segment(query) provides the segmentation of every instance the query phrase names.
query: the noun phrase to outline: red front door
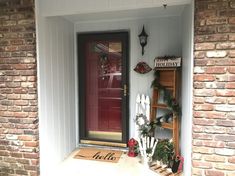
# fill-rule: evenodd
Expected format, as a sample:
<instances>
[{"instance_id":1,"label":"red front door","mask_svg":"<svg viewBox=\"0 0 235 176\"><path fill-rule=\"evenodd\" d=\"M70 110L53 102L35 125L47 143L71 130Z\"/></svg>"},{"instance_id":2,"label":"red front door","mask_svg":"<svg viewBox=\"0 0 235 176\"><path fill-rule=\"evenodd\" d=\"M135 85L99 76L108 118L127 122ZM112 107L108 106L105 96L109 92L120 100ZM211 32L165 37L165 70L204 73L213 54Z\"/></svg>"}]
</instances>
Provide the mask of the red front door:
<instances>
[{"instance_id":1,"label":"red front door","mask_svg":"<svg viewBox=\"0 0 235 176\"><path fill-rule=\"evenodd\" d=\"M127 92L126 88L127 82L127 68L126 70L127 62L127 32L121 33L93 34L82 34L78 35L79 57L79 64L80 72L79 79L81 79L79 87L81 90L79 100L81 97L80 108L80 120L81 125L80 126L80 138L88 140L114 141L119 142L126 142L127 130ZM86 104L81 106L81 103Z\"/></svg>"}]
</instances>

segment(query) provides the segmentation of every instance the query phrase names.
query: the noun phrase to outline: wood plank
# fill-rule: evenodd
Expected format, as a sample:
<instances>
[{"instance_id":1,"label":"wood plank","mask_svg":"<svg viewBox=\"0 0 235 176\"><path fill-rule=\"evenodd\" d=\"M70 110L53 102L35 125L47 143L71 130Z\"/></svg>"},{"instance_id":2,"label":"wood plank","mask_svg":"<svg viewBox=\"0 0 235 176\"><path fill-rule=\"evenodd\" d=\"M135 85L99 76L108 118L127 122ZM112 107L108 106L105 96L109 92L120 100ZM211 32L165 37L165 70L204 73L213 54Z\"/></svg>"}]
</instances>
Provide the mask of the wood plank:
<instances>
[{"instance_id":1,"label":"wood plank","mask_svg":"<svg viewBox=\"0 0 235 176\"><path fill-rule=\"evenodd\" d=\"M174 117L173 120L173 134L174 146L176 155L180 154L179 153L179 121L178 117Z\"/></svg>"},{"instance_id":2,"label":"wood plank","mask_svg":"<svg viewBox=\"0 0 235 176\"><path fill-rule=\"evenodd\" d=\"M172 71L175 70L179 70L181 68L176 67L178 68L172 67L166 67L168 68L160 67L162 68L159 67L154 69L155 70L160 70L160 71L164 70L162 71L168 70Z\"/></svg>"},{"instance_id":3,"label":"wood plank","mask_svg":"<svg viewBox=\"0 0 235 176\"><path fill-rule=\"evenodd\" d=\"M156 100L158 100L158 93L157 89L153 89L152 101L151 105L156 104ZM151 121L155 120L157 112L157 108L155 108L151 107L151 112L150 119Z\"/></svg>"},{"instance_id":4,"label":"wood plank","mask_svg":"<svg viewBox=\"0 0 235 176\"><path fill-rule=\"evenodd\" d=\"M162 176L180 176L183 174L181 173L175 173L175 174L170 171L171 170L165 167L162 167L162 166L155 163L156 164L151 165L150 168L152 171L157 173Z\"/></svg>"},{"instance_id":5,"label":"wood plank","mask_svg":"<svg viewBox=\"0 0 235 176\"><path fill-rule=\"evenodd\" d=\"M168 129L173 130L173 123L167 123L163 122L161 127L164 128Z\"/></svg>"},{"instance_id":6,"label":"wood plank","mask_svg":"<svg viewBox=\"0 0 235 176\"><path fill-rule=\"evenodd\" d=\"M152 107L154 108L167 109L168 108L166 104L153 104Z\"/></svg>"}]
</instances>

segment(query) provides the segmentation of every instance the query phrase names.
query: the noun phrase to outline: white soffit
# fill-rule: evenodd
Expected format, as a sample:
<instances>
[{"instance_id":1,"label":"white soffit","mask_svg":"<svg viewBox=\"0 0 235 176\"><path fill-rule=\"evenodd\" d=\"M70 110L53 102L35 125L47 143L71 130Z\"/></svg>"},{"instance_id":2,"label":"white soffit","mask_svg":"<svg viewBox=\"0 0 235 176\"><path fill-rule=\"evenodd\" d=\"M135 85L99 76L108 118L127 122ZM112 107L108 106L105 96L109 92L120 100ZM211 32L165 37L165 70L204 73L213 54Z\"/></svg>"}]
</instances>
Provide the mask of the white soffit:
<instances>
[{"instance_id":1,"label":"white soffit","mask_svg":"<svg viewBox=\"0 0 235 176\"><path fill-rule=\"evenodd\" d=\"M70 15L62 16L66 19L74 23L78 23L89 22L98 21L121 20L136 19L153 18L160 17L179 16L181 15L185 6L186 5L178 5L176 6L167 6L165 9L163 6L159 7L147 8L138 9L130 10L114 11L102 12L92 13L80 14Z\"/></svg>"},{"instance_id":2,"label":"white soffit","mask_svg":"<svg viewBox=\"0 0 235 176\"><path fill-rule=\"evenodd\" d=\"M39 12L41 16L62 16L76 14L85 14L103 12L110 12L126 10L131 10L149 8L158 7L162 7L164 3L165 4L169 5L167 6L172 6L189 4L193 1L191 0L39 0Z\"/></svg>"}]
</instances>

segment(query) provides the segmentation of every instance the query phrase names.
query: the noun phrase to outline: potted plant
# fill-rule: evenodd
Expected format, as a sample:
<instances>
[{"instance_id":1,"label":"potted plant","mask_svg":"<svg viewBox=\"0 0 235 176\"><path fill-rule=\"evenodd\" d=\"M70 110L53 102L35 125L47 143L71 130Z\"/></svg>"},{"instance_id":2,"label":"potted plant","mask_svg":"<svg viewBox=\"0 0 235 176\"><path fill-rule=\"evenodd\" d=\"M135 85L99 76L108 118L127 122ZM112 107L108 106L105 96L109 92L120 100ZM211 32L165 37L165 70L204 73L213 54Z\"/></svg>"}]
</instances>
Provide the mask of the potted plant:
<instances>
[{"instance_id":1,"label":"potted plant","mask_svg":"<svg viewBox=\"0 0 235 176\"><path fill-rule=\"evenodd\" d=\"M168 166L166 167L171 167L172 163L172 160L174 156L174 147L172 141L168 139L161 139L163 140L159 140L157 146L156 146L154 154L152 158L154 159L152 160L156 160L162 162L162 164L164 164Z\"/></svg>"}]
</instances>

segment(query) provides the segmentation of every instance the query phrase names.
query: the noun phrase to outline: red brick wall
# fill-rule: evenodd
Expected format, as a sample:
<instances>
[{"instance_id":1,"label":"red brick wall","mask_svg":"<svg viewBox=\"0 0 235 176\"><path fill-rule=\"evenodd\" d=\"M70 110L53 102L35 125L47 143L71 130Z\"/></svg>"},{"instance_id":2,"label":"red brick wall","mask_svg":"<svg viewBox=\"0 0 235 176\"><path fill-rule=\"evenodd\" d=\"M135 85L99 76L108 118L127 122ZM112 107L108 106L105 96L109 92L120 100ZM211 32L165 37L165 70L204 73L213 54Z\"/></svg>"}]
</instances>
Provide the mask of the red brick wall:
<instances>
[{"instance_id":1,"label":"red brick wall","mask_svg":"<svg viewBox=\"0 0 235 176\"><path fill-rule=\"evenodd\" d=\"M195 0L195 40L194 65L194 107L193 130L193 159L192 163L193 167L192 171L193 175L208 176L235 176L235 0Z\"/></svg>"},{"instance_id":2,"label":"red brick wall","mask_svg":"<svg viewBox=\"0 0 235 176\"><path fill-rule=\"evenodd\" d=\"M38 168L39 156L38 149L38 118L37 111L36 66L35 31L34 0L0 0L0 175L6 176L9 175L38 175Z\"/></svg>"}]
</instances>

